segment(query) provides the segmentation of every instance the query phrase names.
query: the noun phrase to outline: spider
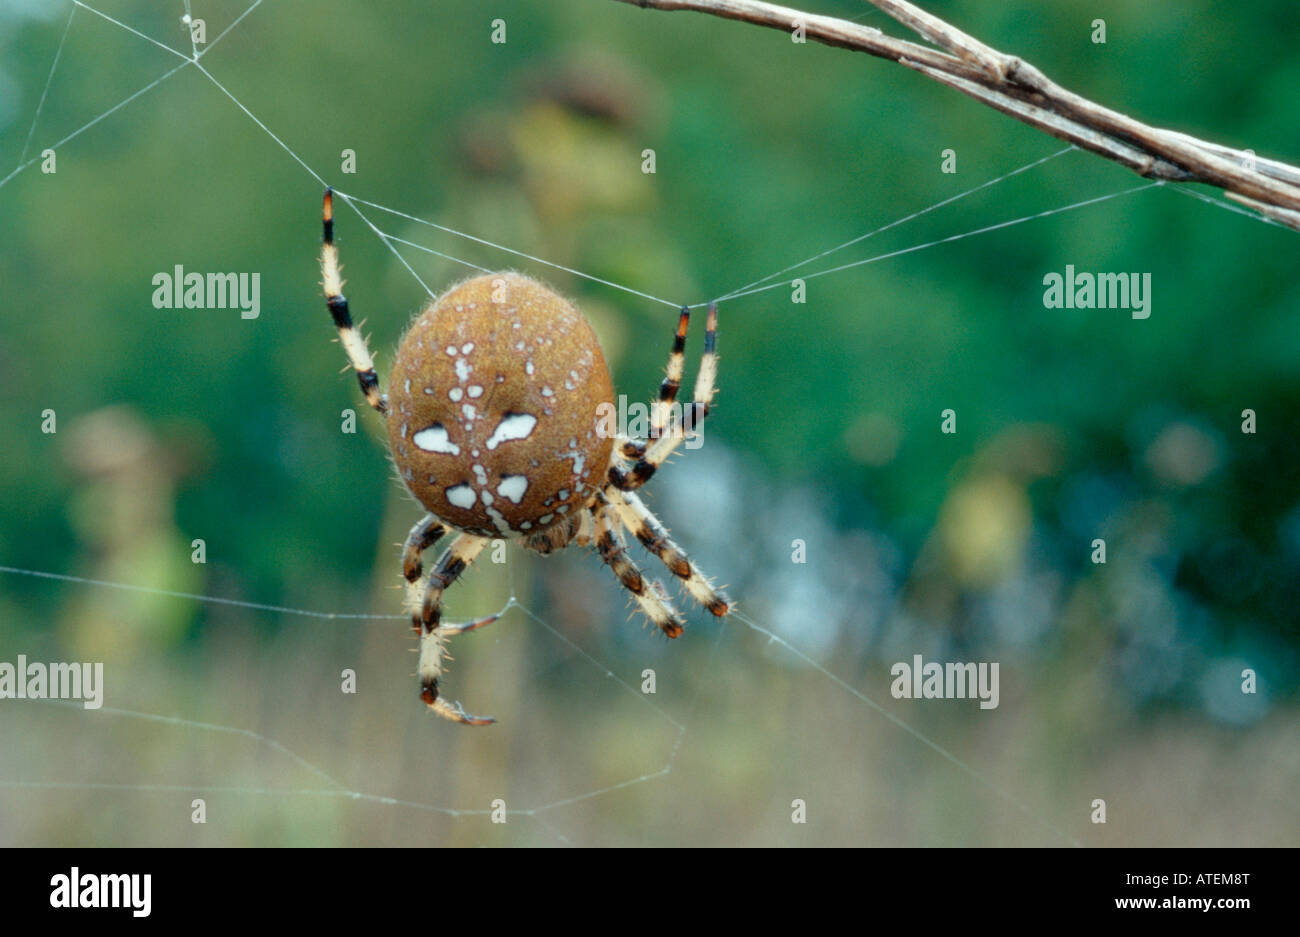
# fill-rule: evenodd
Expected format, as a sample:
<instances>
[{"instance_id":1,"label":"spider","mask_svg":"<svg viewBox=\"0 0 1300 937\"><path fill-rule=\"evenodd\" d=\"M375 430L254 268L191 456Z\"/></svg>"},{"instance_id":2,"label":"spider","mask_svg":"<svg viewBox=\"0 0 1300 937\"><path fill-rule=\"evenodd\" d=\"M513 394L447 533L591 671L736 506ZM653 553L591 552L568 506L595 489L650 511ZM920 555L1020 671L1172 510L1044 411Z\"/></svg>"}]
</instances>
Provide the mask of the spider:
<instances>
[{"instance_id":1,"label":"spider","mask_svg":"<svg viewBox=\"0 0 1300 937\"><path fill-rule=\"evenodd\" d=\"M669 638L681 636L685 625L660 580L647 578L627 553L626 529L680 579L689 595L718 618L734 607L674 542L636 493L709 413L716 375L716 304L709 305L703 356L690 405L674 410L683 374L689 307L680 311L665 377L651 409L648 438L631 439L605 431L599 413L613 406L612 381L598 341L586 319L572 304L538 281L514 272L490 273L462 281L425 306L400 341L386 394L382 392L366 341L353 327L333 237L332 188L324 193L321 266L326 303L367 402L385 418L392 458L404 486L428 513L412 527L402 550L407 606L420 642L418 672L421 700L437 715L466 725L490 725L494 718L470 715L438 694L446 638L490 624L497 616L457 625L441 621L442 595L491 540L504 537L544 555L573 543L592 546L649 619ZM458 531L427 577L421 558L450 528Z\"/></svg>"}]
</instances>

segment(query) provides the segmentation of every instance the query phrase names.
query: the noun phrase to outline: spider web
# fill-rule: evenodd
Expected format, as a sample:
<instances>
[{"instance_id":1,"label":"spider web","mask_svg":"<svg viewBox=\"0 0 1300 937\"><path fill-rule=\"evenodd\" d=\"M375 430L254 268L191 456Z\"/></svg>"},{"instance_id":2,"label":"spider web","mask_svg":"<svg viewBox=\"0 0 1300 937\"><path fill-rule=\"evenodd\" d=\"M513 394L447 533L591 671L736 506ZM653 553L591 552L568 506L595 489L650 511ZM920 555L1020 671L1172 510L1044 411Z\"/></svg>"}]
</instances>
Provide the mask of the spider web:
<instances>
[{"instance_id":1,"label":"spider web","mask_svg":"<svg viewBox=\"0 0 1300 937\"><path fill-rule=\"evenodd\" d=\"M362 802L456 818L488 816L493 808L457 806L391 797L356 789L273 738L253 730L159 713L105 706L98 712L114 718L245 739L309 773L317 785L284 787L55 781L16 777L0 777L0 787L16 789L119 791L320 798ZM828 258L879 235L1071 154L1078 148L1069 146L1045 154L963 191L712 297L721 303L788 286L795 275L804 280L831 275L1060 214L1080 210L1164 186L1162 182L1142 183L851 261L826 265ZM72 2L16 167L0 179L0 189L39 162L40 156L29 156L43 110L75 21L87 16L102 19L137 41L167 51L177 64L45 148L58 150L186 69L194 69L322 188L328 181L224 85L203 62L236 28L255 28L244 22L268 0L255 0L201 49L191 41L188 51L177 49L82 0ZM513 593L514 564L508 564L512 593L498 615L519 615L557 640L599 674L635 698L675 732L661 768L532 806L506 808L508 817L533 820L563 843L572 838L548 817L583 801L613 796L637 786L670 777L699 708L699 687L680 720L523 602ZM492 270L454 254L397 235L372 219L377 216L415 224L437 233L528 262L556 269L651 303L677 308L705 306L710 298L670 299L536 256L335 187L335 192L430 297L437 296L400 248L431 255L477 271ZM711 666L728 630L736 623L820 674L826 681L1016 811L1056 841L1082 845L1056 824L919 729L897 716L796 644L737 609L717 627L707 658ZM92 589L116 589L275 614L336 621L407 621L402 614L325 611L260 603L89 578L12 566L0 566L0 573L56 581ZM1194 190L1173 186L1173 190L1267 225L1285 227L1230 203ZM180 0L176 13L192 17L191 0ZM80 702L48 700L45 706L80 707ZM159 16L170 24L171 12Z\"/></svg>"}]
</instances>

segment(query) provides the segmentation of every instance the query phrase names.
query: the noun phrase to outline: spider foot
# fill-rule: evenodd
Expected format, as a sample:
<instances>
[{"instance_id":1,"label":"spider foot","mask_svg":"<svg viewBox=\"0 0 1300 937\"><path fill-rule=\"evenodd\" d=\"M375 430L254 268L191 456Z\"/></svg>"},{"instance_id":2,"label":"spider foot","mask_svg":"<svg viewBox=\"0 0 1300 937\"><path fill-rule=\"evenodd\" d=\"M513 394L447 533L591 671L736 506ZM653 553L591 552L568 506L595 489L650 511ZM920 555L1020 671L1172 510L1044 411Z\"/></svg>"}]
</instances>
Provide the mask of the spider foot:
<instances>
[{"instance_id":1,"label":"spider foot","mask_svg":"<svg viewBox=\"0 0 1300 937\"><path fill-rule=\"evenodd\" d=\"M669 639L676 638L684 634L684 622L673 606L666 589L660 580L656 579L649 582L649 590L658 599L662 611L657 615L653 617L654 622Z\"/></svg>"},{"instance_id":2,"label":"spider foot","mask_svg":"<svg viewBox=\"0 0 1300 937\"><path fill-rule=\"evenodd\" d=\"M457 635L478 629L494 622L501 616L494 614L483 618L461 624L442 623L439 629L442 633L449 636L453 635Z\"/></svg>"},{"instance_id":3,"label":"spider foot","mask_svg":"<svg viewBox=\"0 0 1300 937\"><path fill-rule=\"evenodd\" d=\"M709 600L704 603L706 609L715 616L721 618L731 613L735 608L735 604L726 593L719 590L715 590L714 594Z\"/></svg>"},{"instance_id":4,"label":"spider foot","mask_svg":"<svg viewBox=\"0 0 1300 937\"><path fill-rule=\"evenodd\" d=\"M421 640L418 669L421 690L420 697L431 711L443 718L466 725L489 725L496 721L491 717L470 715L466 713L459 703L449 703L438 695L439 678L444 671L445 643L449 630L439 628L424 634ZM493 619L467 623L463 628L480 626Z\"/></svg>"},{"instance_id":5,"label":"spider foot","mask_svg":"<svg viewBox=\"0 0 1300 937\"><path fill-rule=\"evenodd\" d=\"M492 725L497 721L494 717L467 714L459 702L449 703L438 696L437 680L423 682L420 696L430 711L445 719L467 725L480 726Z\"/></svg>"}]
</instances>

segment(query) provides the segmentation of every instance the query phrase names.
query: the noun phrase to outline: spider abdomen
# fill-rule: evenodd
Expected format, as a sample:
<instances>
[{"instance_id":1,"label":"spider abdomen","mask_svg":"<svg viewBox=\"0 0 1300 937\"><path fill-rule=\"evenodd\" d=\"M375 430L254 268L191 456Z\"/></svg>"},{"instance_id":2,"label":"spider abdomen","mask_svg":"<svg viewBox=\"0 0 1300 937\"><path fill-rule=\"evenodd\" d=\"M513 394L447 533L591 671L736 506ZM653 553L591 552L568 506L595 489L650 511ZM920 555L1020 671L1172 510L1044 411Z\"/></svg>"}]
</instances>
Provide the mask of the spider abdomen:
<instances>
[{"instance_id":1,"label":"spider abdomen","mask_svg":"<svg viewBox=\"0 0 1300 937\"><path fill-rule=\"evenodd\" d=\"M614 440L598 431L599 406L613 403L612 381L595 333L576 307L543 284L518 273L483 274L454 286L422 311L400 342L388 389L390 447L403 483L428 510L454 527L482 536L510 537L545 529L590 502L609 465Z\"/></svg>"}]
</instances>

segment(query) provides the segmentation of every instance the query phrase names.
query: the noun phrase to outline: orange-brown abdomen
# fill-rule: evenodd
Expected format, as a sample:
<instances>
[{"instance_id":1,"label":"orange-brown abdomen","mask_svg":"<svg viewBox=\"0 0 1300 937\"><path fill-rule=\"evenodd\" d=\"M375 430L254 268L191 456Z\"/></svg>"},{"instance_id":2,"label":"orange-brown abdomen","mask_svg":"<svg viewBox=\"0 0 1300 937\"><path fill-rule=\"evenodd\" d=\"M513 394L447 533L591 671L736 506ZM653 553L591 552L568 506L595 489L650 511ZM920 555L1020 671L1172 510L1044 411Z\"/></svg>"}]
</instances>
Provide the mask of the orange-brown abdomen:
<instances>
[{"instance_id":1,"label":"orange-brown abdomen","mask_svg":"<svg viewBox=\"0 0 1300 937\"><path fill-rule=\"evenodd\" d=\"M598 407L612 404L612 383L596 335L574 305L537 281L516 273L492 273L470 279L451 288L423 311L401 340L388 388L390 445L401 479L427 510L455 527L484 536L509 537L544 529L589 502L605 477L614 440L598 430Z\"/></svg>"}]
</instances>

